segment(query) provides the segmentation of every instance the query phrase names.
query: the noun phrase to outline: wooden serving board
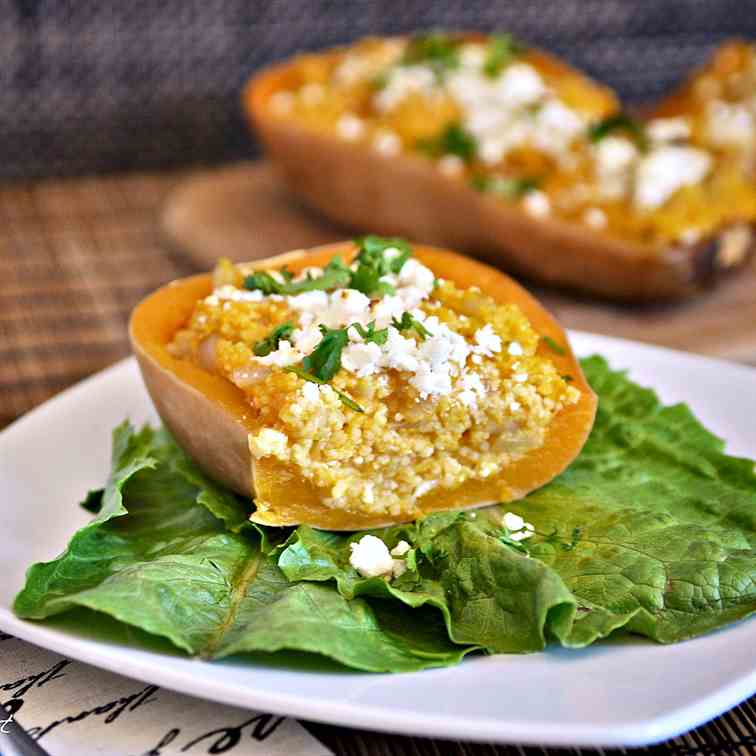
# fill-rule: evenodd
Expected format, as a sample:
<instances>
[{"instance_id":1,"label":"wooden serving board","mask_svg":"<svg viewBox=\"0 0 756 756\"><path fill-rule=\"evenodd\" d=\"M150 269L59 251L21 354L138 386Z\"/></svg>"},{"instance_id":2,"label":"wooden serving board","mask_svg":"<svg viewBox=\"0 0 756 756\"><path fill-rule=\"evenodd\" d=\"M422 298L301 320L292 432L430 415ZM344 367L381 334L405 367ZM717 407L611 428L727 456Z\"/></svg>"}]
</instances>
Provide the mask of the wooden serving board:
<instances>
[{"instance_id":1,"label":"wooden serving board","mask_svg":"<svg viewBox=\"0 0 756 756\"><path fill-rule=\"evenodd\" d=\"M199 269L210 269L220 256L239 261L258 259L293 249L312 246L355 236L355 229L340 228L302 205L289 194L272 166L267 161L256 161L196 174L178 186L166 200L161 217L161 229L166 239L190 258ZM617 305L524 282L567 327L637 340L704 354L756 364L756 259L714 289L688 302L671 305L647 306ZM358 229L364 233L371 229Z\"/></svg>"}]
</instances>

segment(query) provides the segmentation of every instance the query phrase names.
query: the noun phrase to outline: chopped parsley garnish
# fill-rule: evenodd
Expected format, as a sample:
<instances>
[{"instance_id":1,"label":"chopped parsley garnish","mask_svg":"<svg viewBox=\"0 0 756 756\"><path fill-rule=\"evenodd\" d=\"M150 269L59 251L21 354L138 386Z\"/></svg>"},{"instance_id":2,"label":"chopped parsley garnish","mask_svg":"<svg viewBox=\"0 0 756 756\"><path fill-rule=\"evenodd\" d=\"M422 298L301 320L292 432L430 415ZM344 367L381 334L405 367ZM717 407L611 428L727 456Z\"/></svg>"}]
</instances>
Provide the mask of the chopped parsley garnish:
<instances>
[{"instance_id":1,"label":"chopped parsley garnish","mask_svg":"<svg viewBox=\"0 0 756 756\"><path fill-rule=\"evenodd\" d=\"M300 366L293 366L285 368L286 371L291 372L303 379L321 385L327 384L341 368L341 355L349 340L347 328L332 329L320 324L320 330L323 336L315 350L304 358ZM359 412L365 411L353 399L346 394L331 386L343 403L350 408Z\"/></svg>"},{"instance_id":2,"label":"chopped parsley garnish","mask_svg":"<svg viewBox=\"0 0 756 756\"><path fill-rule=\"evenodd\" d=\"M287 322L278 326L265 338L259 341L254 345L253 350L254 354L259 357L266 356L277 350L281 341L286 341L290 342L294 328L293 323Z\"/></svg>"},{"instance_id":3,"label":"chopped parsley garnish","mask_svg":"<svg viewBox=\"0 0 756 756\"><path fill-rule=\"evenodd\" d=\"M429 33L416 35L408 43L401 61L402 65L425 64L431 66L439 77L446 71L457 68L459 64L458 50L460 42L451 36L441 32L431 32Z\"/></svg>"},{"instance_id":4,"label":"chopped parsley garnish","mask_svg":"<svg viewBox=\"0 0 756 756\"><path fill-rule=\"evenodd\" d=\"M550 349L554 352L559 355L565 355L567 350L562 346L551 337L547 335L543 335L540 340Z\"/></svg>"},{"instance_id":5,"label":"chopped parsley garnish","mask_svg":"<svg viewBox=\"0 0 756 756\"><path fill-rule=\"evenodd\" d=\"M446 126L444 130L437 138L418 141L417 145L418 149L432 156L437 157L448 154L456 155L466 162L471 162L476 156L478 147L476 138L458 123L453 123Z\"/></svg>"},{"instance_id":6,"label":"chopped parsley garnish","mask_svg":"<svg viewBox=\"0 0 756 756\"><path fill-rule=\"evenodd\" d=\"M647 138L643 127L641 123L624 112L619 112L603 119L590 126L588 130L588 138L593 143L597 143L615 132L623 132L633 140L640 149L645 149L647 145Z\"/></svg>"},{"instance_id":7,"label":"chopped parsley garnish","mask_svg":"<svg viewBox=\"0 0 756 756\"><path fill-rule=\"evenodd\" d=\"M303 359L302 366L305 372L323 381L329 381L341 368L341 355L349 340L346 328L338 329L331 329L324 325L320 325L319 328L322 334L322 338L315 350Z\"/></svg>"},{"instance_id":8,"label":"chopped parsley garnish","mask_svg":"<svg viewBox=\"0 0 756 756\"><path fill-rule=\"evenodd\" d=\"M378 91L385 88L389 82L390 76L387 71L383 71L373 77L370 81L370 85L374 90Z\"/></svg>"},{"instance_id":9,"label":"chopped parsley garnish","mask_svg":"<svg viewBox=\"0 0 756 756\"><path fill-rule=\"evenodd\" d=\"M344 288L356 289L369 296L393 294L395 288L386 282L380 280L383 276L399 273L404 264L411 255L411 246L401 239L386 238L370 235L356 241L359 250L356 259L357 266L354 271L342 261L340 257L334 257L324 269L322 275L314 277L308 274L306 278L293 282L293 274L285 268L278 272L282 280L267 271L258 271L246 277L244 281L244 288L248 290L259 290L265 295L295 296L302 293L316 290L329 291ZM398 251L392 257L386 253L390 250Z\"/></svg>"},{"instance_id":10,"label":"chopped parsley garnish","mask_svg":"<svg viewBox=\"0 0 756 756\"><path fill-rule=\"evenodd\" d=\"M486 193L493 194L502 198L510 200L517 199L538 188L541 182L540 178L534 177L518 177L488 176L478 175L471 178L471 185L477 190Z\"/></svg>"},{"instance_id":11,"label":"chopped parsley garnish","mask_svg":"<svg viewBox=\"0 0 756 756\"><path fill-rule=\"evenodd\" d=\"M381 346L386 343L388 336L388 328L385 328L376 330L374 320L367 324L367 328L356 322L351 325L358 333L365 343L371 342Z\"/></svg>"},{"instance_id":12,"label":"chopped parsley garnish","mask_svg":"<svg viewBox=\"0 0 756 756\"><path fill-rule=\"evenodd\" d=\"M483 68L485 75L492 78L496 77L501 73L502 69L509 65L515 58L523 54L526 49L524 45L518 41L510 34L496 34L491 36L490 40L487 47L487 53Z\"/></svg>"},{"instance_id":13,"label":"chopped parsley garnish","mask_svg":"<svg viewBox=\"0 0 756 756\"><path fill-rule=\"evenodd\" d=\"M251 275L245 277L244 282L244 288L250 290L259 290L265 295L276 294L280 294L282 289L286 284L280 282L268 272L264 271L258 271Z\"/></svg>"},{"instance_id":14,"label":"chopped parsley garnish","mask_svg":"<svg viewBox=\"0 0 756 756\"><path fill-rule=\"evenodd\" d=\"M321 276L313 277L309 275L303 280L294 282L292 273L285 268L279 272L284 281L277 280L270 272L260 271L246 277L244 281L244 288L251 290L259 290L266 295L275 294L287 296L295 296L305 292L317 290L328 291L345 287L349 284L352 272L339 257L335 257L328 263Z\"/></svg>"},{"instance_id":15,"label":"chopped parsley garnish","mask_svg":"<svg viewBox=\"0 0 756 756\"><path fill-rule=\"evenodd\" d=\"M357 290L369 296L393 294L395 290L389 283L380 280L383 276L399 273L411 254L411 248L408 243L400 239L386 238L371 235L355 241L359 251L356 257L357 266L356 270L350 272L349 287ZM388 250L397 250L398 254L391 256L387 255Z\"/></svg>"},{"instance_id":16,"label":"chopped parsley garnish","mask_svg":"<svg viewBox=\"0 0 756 756\"><path fill-rule=\"evenodd\" d=\"M398 331L410 330L414 330L422 341L424 339L432 335L423 324L416 319L410 312L404 312L400 320L392 317L392 324Z\"/></svg>"}]
</instances>

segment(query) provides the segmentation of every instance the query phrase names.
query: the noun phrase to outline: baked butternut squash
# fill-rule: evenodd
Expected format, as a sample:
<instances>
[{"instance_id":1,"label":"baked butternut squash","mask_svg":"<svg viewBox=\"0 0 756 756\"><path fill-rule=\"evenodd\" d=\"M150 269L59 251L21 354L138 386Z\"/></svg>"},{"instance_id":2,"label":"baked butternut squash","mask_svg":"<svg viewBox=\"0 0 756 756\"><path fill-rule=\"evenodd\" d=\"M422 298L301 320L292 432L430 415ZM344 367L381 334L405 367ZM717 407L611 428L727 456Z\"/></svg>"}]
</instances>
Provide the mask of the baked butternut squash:
<instances>
[{"instance_id":1,"label":"baked butternut squash","mask_svg":"<svg viewBox=\"0 0 756 756\"><path fill-rule=\"evenodd\" d=\"M504 274L454 252L368 236L359 247L350 242L286 254L249 264L220 263L215 273L175 281L146 298L132 313L129 335L148 390L161 417L184 450L212 477L256 502L252 520L269 525L308 524L319 528L352 530L411 520L432 511L471 508L520 498L558 475L580 451L592 426L597 402L559 325L526 291Z\"/></svg>"},{"instance_id":2,"label":"baked butternut squash","mask_svg":"<svg viewBox=\"0 0 756 756\"><path fill-rule=\"evenodd\" d=\"M279 166L293 192L332 219L359 229L368 228L464 249L510 270L548 283L580 289L621 300L675 299L694 294L746 260L751 246L756 200L752 178L686 130L627 119L613 93L543 52L524 48L508 36L435 35L411 38L368 39L349 47L299 57L266 70L250 79L243 96L245 110L272 160ZM733 232L736 240L749 239L733 251Z\"/></svg>"}]
</instances>

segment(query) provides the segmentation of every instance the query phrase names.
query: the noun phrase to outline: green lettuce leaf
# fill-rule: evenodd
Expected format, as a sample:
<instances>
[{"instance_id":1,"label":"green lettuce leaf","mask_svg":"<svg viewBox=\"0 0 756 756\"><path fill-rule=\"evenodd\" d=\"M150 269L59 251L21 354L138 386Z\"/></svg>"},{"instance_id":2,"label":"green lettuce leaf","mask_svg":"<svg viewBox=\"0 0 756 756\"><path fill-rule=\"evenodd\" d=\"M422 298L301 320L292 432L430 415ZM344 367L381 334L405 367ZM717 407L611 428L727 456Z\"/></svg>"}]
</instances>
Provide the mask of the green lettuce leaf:
<instances>
[{"instance_id":1,"label":"green lettuce leaf","mask_svg":"<svg viewBox=\"0 0 756 756\"><path fill-rule=\"evenodd\" d=\"M212 659L247 651L299 650L322 654L352 667L372 671L408 671L457 663L470 648L452 644L437 613L428 610L417 613L399 604L363 599L347 600L331 587L312 583L289 583L275 563L275 549L265 549L257 529L239 527L243 512L239 498L215 487L196 469L165 432L145 428L137 433L126 423L114 431L113 469L98 517L76 533L65 552L52 562L34 565L28 572L26 585L15 601L15 612L22 617L39 620L77 607L86 607L165 638L190 654Z\"/></svg>"},{"instance_id":2,"label":"green lettuce leaf","mask_svg":"<svg viewBox=\"0 0 756 756\"><path fill-rule=\"evenodd\" d=\"M98 515L75 535L65 552L52 562L32 566L14 607L19 616L38 620L82 606L167 639L190 654L210 658L255 651L299 650L320 654L361 670L402 671L457 663L469 651L530 652L553 642L580 648L621 628L665 643L691 637L756 612L756 478L752 461L725 456L722 442L703 428L684 405L662 406L653 392L639 387L595 356L582 364L600 399L597 421L584 451L564 474L520 502L476 512L435 514L412 524L374 531L391 548L403 539L410 544L405 573L392 580L362 577L349 565L350 545L364 535L323 532L302 526L292 531L251 526L248 502L207 479L165 432L121 426L114 432L113 470L103 493L91 492L84 504ZM513 511L535 525L535 536L516 544L501 521L505 511Z\"/></svg>"},{"instance_id":3,"label":"green lettuce leaf","mask_svg":"<svg viewBox=\"0 0 756 756\"><path fill-rule=\"evenodd\" d=\"M415 525L373 532L391 547L404 538L417 550L417 566L390 584L378 578L362 579L349 564L349 545L360 536L346 537L299 527L281 555L279 565L290 580L334 580L343 596L384 595L414 606L428 604L441 610L452 640L476 643L494 652L539 650L552 637L566 646L581 647L622 628L664 643L686 639L756 612L756 479L753 462L724 455L723 442L704 429L685 405L663 407L654 393L631 382L622 373L612 372L602 358L585 359L583 366L600 399L597 421L585 449L569 469L555 481L521 501L477 515L435 515ZM529 558L502 541L502 530L490 527L509 509L535 525L536 535L528 542Z\"/></svg>"}]
</instances>

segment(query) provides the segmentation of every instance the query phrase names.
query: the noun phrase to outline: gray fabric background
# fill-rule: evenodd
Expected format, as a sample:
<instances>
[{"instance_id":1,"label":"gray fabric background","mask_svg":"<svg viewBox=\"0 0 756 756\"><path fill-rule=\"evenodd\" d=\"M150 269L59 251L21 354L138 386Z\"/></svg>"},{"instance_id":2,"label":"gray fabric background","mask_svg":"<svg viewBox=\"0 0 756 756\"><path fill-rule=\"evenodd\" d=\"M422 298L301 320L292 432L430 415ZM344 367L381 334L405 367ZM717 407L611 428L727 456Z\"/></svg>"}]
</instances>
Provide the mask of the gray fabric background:
<instances>
[{"instance_id":1,"label":"gray fabric background","mask_svg":"<svg viewBox=\"0 0 756 756\"><path fill-rule=\"evenodd\" d=\"M543 45L614 86L631 102L653 99L675 84L693 66L702 62L717 42L732 34L756 38L756 0L452 0L436 2L413 0L113 0L104 3L96 0L0 0L0 177L28 177L144 169L229 160L255 154L238 107L238 94L245 77L259 66L299 51L345 42L363 35L402 32L432 27L510 30L533 43Z\"/></svg>"}]
</instances>

